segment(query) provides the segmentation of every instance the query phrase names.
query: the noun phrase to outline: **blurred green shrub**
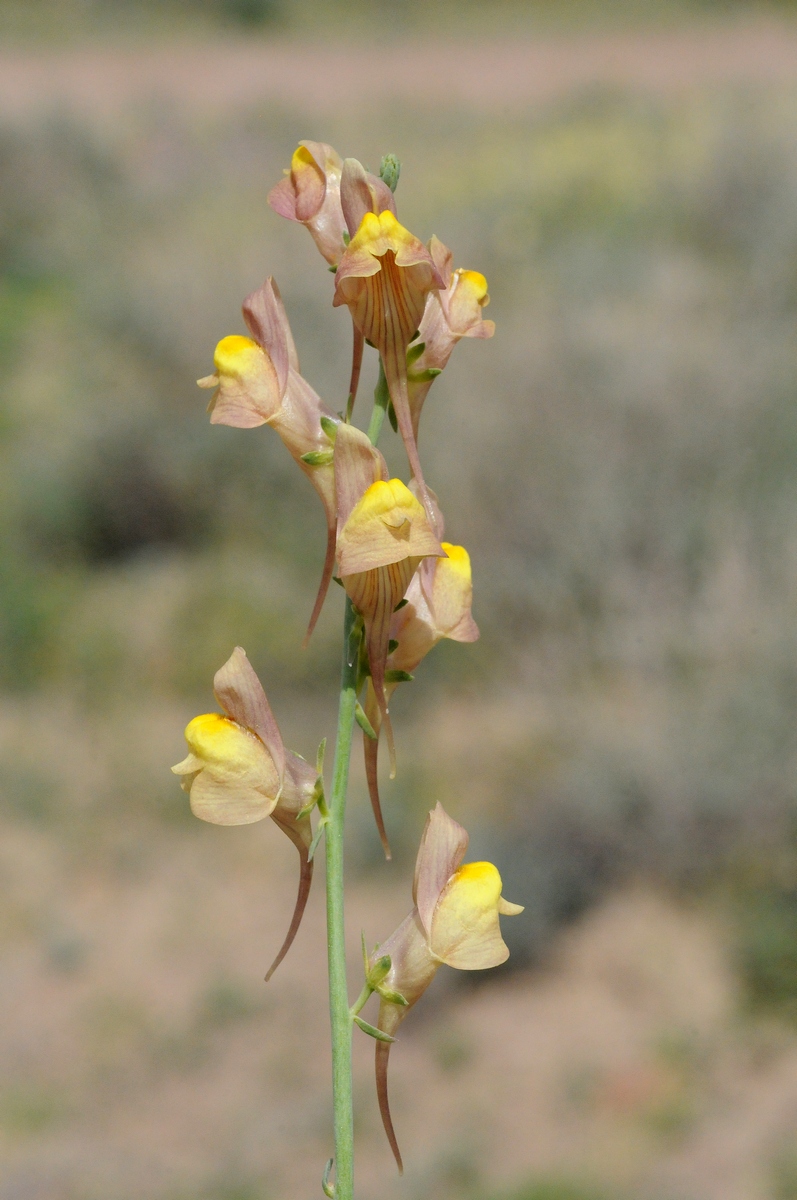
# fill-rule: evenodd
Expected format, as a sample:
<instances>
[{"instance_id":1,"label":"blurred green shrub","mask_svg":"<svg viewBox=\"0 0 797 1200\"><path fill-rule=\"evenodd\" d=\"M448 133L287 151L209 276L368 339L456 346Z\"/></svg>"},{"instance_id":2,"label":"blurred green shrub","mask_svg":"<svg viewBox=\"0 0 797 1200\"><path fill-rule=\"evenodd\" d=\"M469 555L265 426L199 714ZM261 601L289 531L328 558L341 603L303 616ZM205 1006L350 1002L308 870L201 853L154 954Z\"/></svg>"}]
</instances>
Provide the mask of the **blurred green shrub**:
<instances>
[{"instance_id":1,"label":"blurred green shrub","mask_svg":"<svg viewBox=\"0 0 797 1200\"><path fill-rule=\"evenodd\" d=\"M529 907L523 921L507 926L515 964L538 957L551 933L629 873L648 872L691 886L727 869L742 842L772 856L793 819L797 640L794 611L797 529L797 99L786 91L655 103L595 92L531 116L492 118L451 112L391 114L391 131L417 182L401 199L408 224L457 247L457 262L487 270L498 331L493 343L461 346L426 405L423 436L430 478L446 503L449 536L472 550L481 644L431 655L417 684L423 704L493 673L517 698L509 735L484 743L478 786L492 832L473 830L481 853L502 862L507 894ZM245 643L270 687L306 698L313 673L335 677L335 638L323 621L309 656L296 649L317 582L324 527L318 500L270 432L209 428L193 380L207 372L217 337L240 328L239 299L273 269L287 300L306 375L335 409L341 405L349 365L327 279L302 231L282 227L263 201L294 145L294 120L279 111L199 124L169 112L143 112L124 126L80 129L57 120L0 129L0 366L0 678L6 687L65 689L94 704L202 693L236 640ZM396 817L434 799L439 779L406 764L391 797ZM364 157L379 161L382 116L374 112L360 131ZM348 151L350 133L332 113L325 135ZM386 439L390 463L404 464Z\"/></svg>"},{"instance_id":2,"label":"blurred green shrub","mask_svg":"<svg viewBox=\"0 0 797 1200\"><path fill-rule=\"evenodd\" d=\"M742 891L736 902L737 959L748 1002L753 1010L767 1012L797 1023L797 888L778 886L777 881L765 879L754 888Z\"/></svg>"}]
</instances>

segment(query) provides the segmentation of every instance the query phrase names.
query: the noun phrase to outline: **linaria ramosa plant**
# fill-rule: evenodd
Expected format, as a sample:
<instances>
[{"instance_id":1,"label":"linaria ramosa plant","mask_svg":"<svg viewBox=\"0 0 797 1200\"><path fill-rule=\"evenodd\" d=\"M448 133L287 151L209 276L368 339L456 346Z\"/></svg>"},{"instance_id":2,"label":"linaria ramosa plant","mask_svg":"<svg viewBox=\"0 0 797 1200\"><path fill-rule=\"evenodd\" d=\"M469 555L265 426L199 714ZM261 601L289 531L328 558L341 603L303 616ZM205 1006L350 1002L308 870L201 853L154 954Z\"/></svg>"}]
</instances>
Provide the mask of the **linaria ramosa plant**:
<instances>
[{"instance_id":1,"label":"linaria ramosa plant","mask_svg":"<svg viewBox=\"0 0 797 1200\"><path fill-rule=\"evenodd\" d=\"M472 614L471 562L466 548L445 541L441 505L424 477L418 451L420 416L429 391L461 338L491 338L495 326L481 314L489 299L484 275L453 266L452 253L434 236L425 244L399 222L394 195L400 168L395 156L384 157L378 177L322 142L301 142L284 177L268 195L274 212L306 227L335 278L330 302L349 309L352 326L352 365L349 392L339 410L324 403L301 374L291 329L276 283L271 277L242 304L247 333L228 334L215 347L213 372L198 381L212 391L210 421L249 430L270 424L322 500L328 545L306 639L310 639L333 576L345 590L339 715L329 802L323 778L324 742L314 766L286 748L260 680L240 646L217 672L212 685L220 711L196 716L184 730L189 753L175 768L196 817L218 825L244 825L269 817L295 843L300 862L298 895L289 929L265 978L269 979L295 939L310 893L315 852L324 837L335 1152L322 1177L323 1192L336 1200L353 1200L352 1027L375 1039L377 1097L383 1124L400 1172L403 1166L388 1104L387 1066L396 1031L441 966L474 971L498 965L508 957L498 918L523 911L503 898L499 870L485 862L463 863L469 835L439 804L430 814L420 842L412 891L413 908L402 924L369 954L363 937L364 987L350 1006L346 973L344 913L344 824L350 756L355 722L362 728L369 795L386 856L390 857L377 782L378 744L384 732L393 776L397 762L388 704L397 685L409 681L427 653L443 638L472 643L480 635ZM367 432L351 421L366 343L379 355L379 377ZM409 465L409 480L391 478L377 443L386 413L403 441ZM380 997L376 1025L368 1024L359 1013L374 992Z\"/></svg>"}]
</instances>

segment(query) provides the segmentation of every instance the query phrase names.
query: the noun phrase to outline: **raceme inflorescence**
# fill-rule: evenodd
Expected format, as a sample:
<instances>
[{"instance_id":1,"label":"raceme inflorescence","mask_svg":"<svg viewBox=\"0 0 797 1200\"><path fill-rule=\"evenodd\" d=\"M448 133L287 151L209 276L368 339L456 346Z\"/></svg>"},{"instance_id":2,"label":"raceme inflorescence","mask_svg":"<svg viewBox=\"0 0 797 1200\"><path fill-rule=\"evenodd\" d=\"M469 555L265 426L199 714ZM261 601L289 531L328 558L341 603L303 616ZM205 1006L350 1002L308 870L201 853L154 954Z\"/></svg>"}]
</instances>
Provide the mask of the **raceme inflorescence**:
<instances>
[{"instance_id":1,"label":"raceme inflorescence","mask_svg":"<svg viewBox=\"0 0 797 1200\"><path fill-rule=\"evenodd\" d=\"M314 855L323 836L326 860L327 929L333 1076L334 1150L321 1184L327 1197L353 1200L352 1028L356 1025L375 1040L377 1097L385 1130L400 1171L402 1162L388 1104L387 1066L396 1030L442 966L478 971L504 962L509 952L500 934L499 917L523 911L503 898L499 870L489 862L463 863L469 836L437 803L421 836L412 891L413 909L397 929L369 954L363 941L364 986L355 1004L349 1005L345 953L343 841L349 765L355 723L362 731L368 792L386 857L390 857L378 786L378 746L384 733L393 777L397 758L388 704L398 684L410 681L427 653L443 638L472 643L480 634L472 614L471 561L465 547L446 542L441 504L425 479L418 450L420 420L427 395L461 338L492 338L495 324L482 316L489 298L483 274L453 266L452 252L434 236L425 244L399 222L394 195L400 170L396 156L386 155L377 176L322 142L303 141L267 200L276 213L307 228L334 277L333 305L349 308L353 351L348 395L340 409L326 405L301 374L294 339L277 285L271 277L242 303L247 332L224 336L215 348L213 372L197 382L211 391L210 422L248 429L270 424L315 489L324 508L328 544L304 644L309 640L334 577L346 591L339 714L329 801L324 781L324 742L313 766L286 748L261 682L240 646L217 672L212 685L220 711L196 716L184 731L190 753L175 768L196 817L217 825L245 825L270 817L297 847L300 862L299 885L292 922L265 979L269 979L297 935L312 885ZM379 377L367 432L352 422L366 344L378 353ZM385 414L403 441L409 469L407 482L391 477L377 444ZM359 1013L374 992L380 997L377 1024L369 1025Z\"/></svg>"}]
</instances>

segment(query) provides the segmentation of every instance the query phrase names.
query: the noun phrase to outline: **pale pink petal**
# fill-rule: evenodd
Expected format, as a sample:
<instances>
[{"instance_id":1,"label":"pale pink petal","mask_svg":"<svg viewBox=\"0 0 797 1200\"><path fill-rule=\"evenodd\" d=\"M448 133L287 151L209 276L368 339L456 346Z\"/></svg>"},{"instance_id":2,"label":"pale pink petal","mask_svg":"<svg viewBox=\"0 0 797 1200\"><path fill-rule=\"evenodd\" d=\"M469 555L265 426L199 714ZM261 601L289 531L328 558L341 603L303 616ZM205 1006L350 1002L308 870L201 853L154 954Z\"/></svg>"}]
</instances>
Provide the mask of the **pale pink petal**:
<instances>
[{"instance_id":1,"label":"pale pink petal","mask_svg":"<svg viewBox=\"0 0 797 1200\"><path fill-rule=\"evenodd\" d=\"M273 277L269 277L263 285L244 299L242 310L244 319L253 337L270 356L278 378L280 393L284 393L287 381L289 363L298 371L298 361L291 363L291 357L296 361L296 352L282 300Z\"/></svg>"},{"instance_id":2,"label":"pale pink petal","mask_svg":"<svg viewBox=\"0 0 797 1200\"><path fill-rule=\"evenodd\" d=\"M469 840L466 830L449 816L439 802L427 819L416 862L413 892L413 898L418 908L419 917L427 936L431 936L432 921L439 898L449 880L461 863L466 853Z\"/></svg>"},{"instance_id":3,"label":"pale pink petal","mask_svg":"<svg viewBox=\"0 0 797 1200\"><path fill-rule=\"evenodd\" d=\"M199 818L213 824L232 826L254 823L270 815L276 804L276 799L266 795L252 784L244 782L237 783L226 778L222 779L216 778L208 769L199 772L192 783L190 793L190 804L193 814Z\"/></svg>"},{"instance_id":4,"label":"pale pink petal","mask_svg":"<svg viewBox=\"0 0 797 1200\"><path fill-rule=\"evenodd\" d=\"M337 428L334 453L334 464L338 531L343 527L352 511L367 489L375 482L388 479L387 467L383 456L371 443L366 434L354 426L341 422Z\"/></svg>"},{"instance_id":5,"label":"pale pink petal","mask_svg":"<svg viewBox=\"0 0 797 1200\"><path fill-rule=\"evenodd\" d=\"M242 648L236 647L229 659L214 677L214 693L219 704L228 716L258 736L273 760L281 783L285 778L286 752L278 726L259 679Z\"/></svg>"},{"instance_id":6,"label":"pale pink petal","mask_svg":"<svg viewBox=\"0 0 797 1200\"><path fill-rule=\"evenodd\" d=\"M296 213L296 194L292 180L289 174L270 190L267 196L267 203L277 214L287 219L295 221L299 220Z\"/></svg>"}]
</instances>

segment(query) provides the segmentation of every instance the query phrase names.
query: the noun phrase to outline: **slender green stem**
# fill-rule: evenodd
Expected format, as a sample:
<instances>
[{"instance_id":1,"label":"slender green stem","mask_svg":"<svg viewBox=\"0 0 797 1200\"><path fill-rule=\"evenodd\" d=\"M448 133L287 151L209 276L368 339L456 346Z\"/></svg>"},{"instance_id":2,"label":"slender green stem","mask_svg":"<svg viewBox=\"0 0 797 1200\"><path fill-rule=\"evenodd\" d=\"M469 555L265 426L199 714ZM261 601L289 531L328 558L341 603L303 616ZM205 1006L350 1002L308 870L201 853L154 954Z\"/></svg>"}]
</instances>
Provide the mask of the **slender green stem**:
<instances>
[{"instance_id":1,"label":"slender green stem","mask_svg":"<svg viewBox=\"0 0 797 1200\"><path fill-rule=\"evenodd\" d=\"M334 1200L353 1200L353 1109L351 1051L353 1021L373 989L366 987L352 1010L349 1006L346 967L344 904L344 828L349 768L357 699L362 625L348 596L345 603L340 698L331 795L328 812L323 813L326 861L327 927L329 987L332 1053L334 1138L335 1146ZM376 446L389 401L389 391L380 357L378 382L375 390L374 407L368 431L369 440ZM331 1186L325 1175L325 1190Z\"/></svg>"},{"instance_id":2,"label":"slender green stem","mask_svg":"<svg viewBox=\"0 0 797 1200\"><path fill-rule=\"evenodd\" d=\"M335 1156L335 1200L353 1200L353 1112L351 1055L352 1023L347 990L344 909L344 822L350 757L354 723L360 630L351 601L347 596L345 606L339 714L328 821L325 828L328 955L332 1058Z\"/></svg>"},{"instance_id":3,"label":"slender green stem","mask_svg":"<svg viewBox=\"0 0 797 1200\"><path fill-rule=\"evenodd\" d=\"M382 360L380 355L379 366L379 375L374 395L374 406L368 430L368 436L373 445L377 444L390 398Z\"/></svg>"},{"instance_id":4,"label":"slender green stem","mask_svg":"<svg viewBox=\"0 0 797 1200\"><path fill-rule=\"evenodd\" d=\"M358 1015L374 991L373 987L366 983L363 988L357 1000L350 1010L350 1014L352 1018Z\"/></svg>"}]
</instances>

